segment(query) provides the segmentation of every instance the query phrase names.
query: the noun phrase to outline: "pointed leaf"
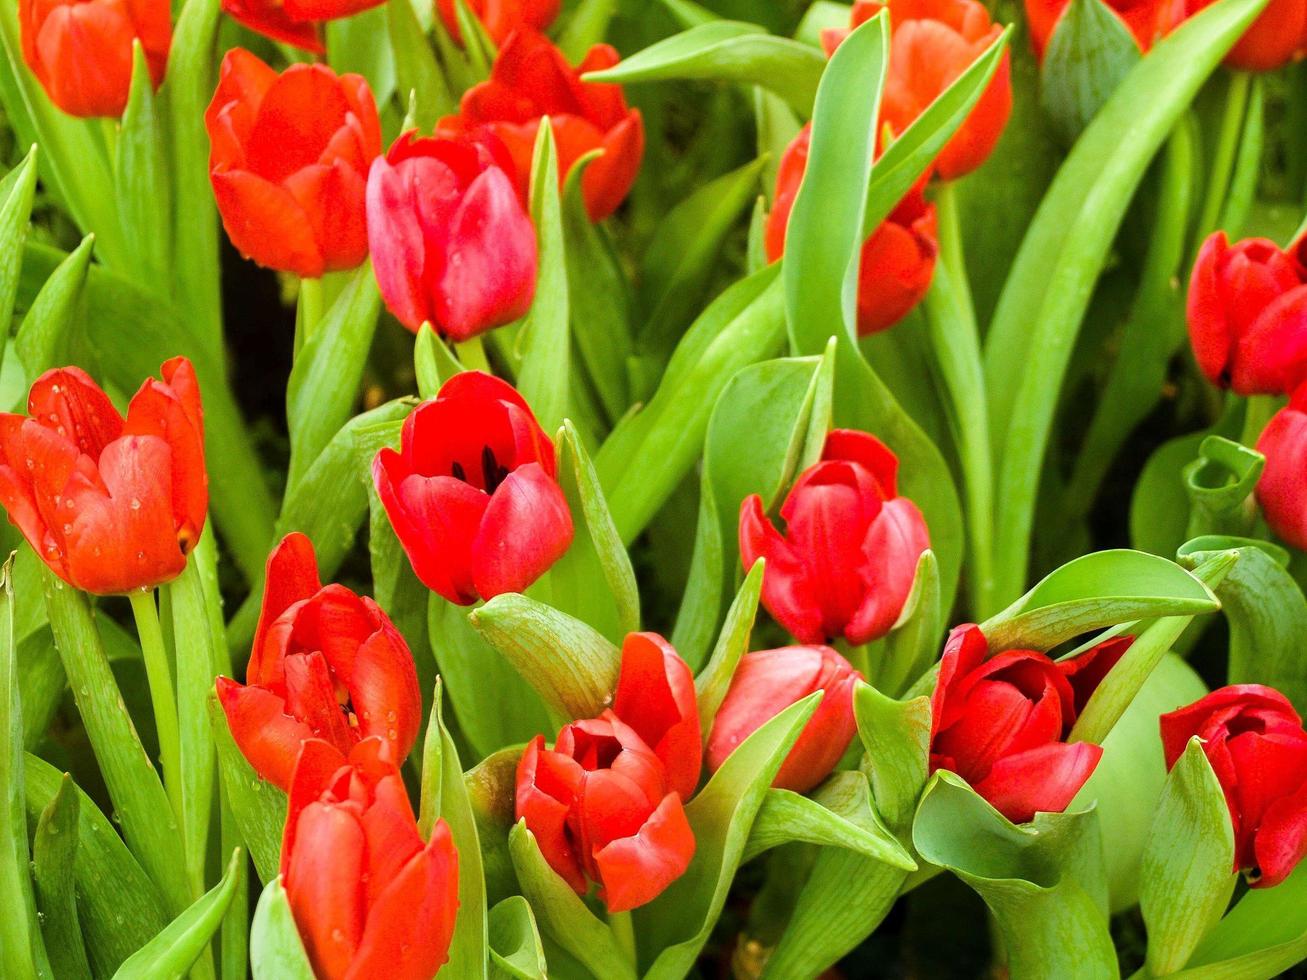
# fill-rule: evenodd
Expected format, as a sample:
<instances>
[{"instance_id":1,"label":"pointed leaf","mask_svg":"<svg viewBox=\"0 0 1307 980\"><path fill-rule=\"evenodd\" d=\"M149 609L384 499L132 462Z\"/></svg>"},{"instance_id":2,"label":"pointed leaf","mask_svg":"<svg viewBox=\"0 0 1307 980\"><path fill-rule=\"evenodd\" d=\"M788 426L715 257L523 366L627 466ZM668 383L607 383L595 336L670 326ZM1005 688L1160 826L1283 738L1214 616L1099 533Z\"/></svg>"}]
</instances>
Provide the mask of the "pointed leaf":
<instances>
[{"instance_id":1,"label":"pointed leaf","mask_svg":"<svg viewBox=\"0 0 1307 980\"><path fill-rule=\"evenodd\" d=\"M253 980L314 980L314 974L292 915L280 875L268 881L259 899L251 925L250 940L250 963Z\"/></svg>"}]
</instances>

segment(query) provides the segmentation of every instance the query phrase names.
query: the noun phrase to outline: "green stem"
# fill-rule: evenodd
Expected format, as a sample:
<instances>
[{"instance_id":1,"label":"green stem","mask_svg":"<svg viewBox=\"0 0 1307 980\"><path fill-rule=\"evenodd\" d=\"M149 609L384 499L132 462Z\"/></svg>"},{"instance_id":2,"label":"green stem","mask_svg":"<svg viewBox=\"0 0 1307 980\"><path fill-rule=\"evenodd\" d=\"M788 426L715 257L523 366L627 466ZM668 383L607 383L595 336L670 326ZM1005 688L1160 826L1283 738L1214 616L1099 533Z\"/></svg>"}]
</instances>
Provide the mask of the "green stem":
<instances>
[{"instance_id":1,"label":"green stem","mask_svg":"<svg viewBox=\"0 0 1307 980\"><path fill-rule=\"evenodd\" d=\"M869 644L850 645L841 640L837 642L838 648L847 661L870 683L876 684L871 672L871 661L869 649Z\"/></svg>"},{"instance_id":2,"label":"green stem","mask_svg":"<svg viewBox=\"0 0 1307 980\"><path fill-rule=\"evenodd\" d=\"M1255 448L1258 439L1266 426L1279 409L1281 400L1271 395L1252 395L1246 399L1244 420L1240 440L1244 446Z\"/></svg>"},{"instance_id":3,"label":"green stem","mask_svg":"<svg viewBox=\"0 0 1307 980\"><path fill-rule=\"evenodd\" d=\"M162 763L164 785L175 814L180 821L182 813L180 755L180 741L176 705L168 656L164 641L153 590L136 590L128 594L137 626L152 703Z\"/></svg>"},{"instance_id":4,"label":"green stem","mask_svg":"<svg viewBox=\"0 0 1307 980\"><path fill-rule=\"evenodd\" d=\"M300 280L300 286L297 309L294 352L297 357L312 335L322 318L324 303L322 279L305 278Z\"/></svg>"},{"instance_id":5,"label":"green stem","mask_svg":"<svg viewBox=\"0 0 1307 980\"><path fill-rule=\"evenodd\" d=\"M621 912L617 913L609 913L608 919L610 927L619 947L622 949L630 963L634 966L637 962L637 950L632 920L630 912Z\"/></svg>"},{"instance_id":6,"label":"green stem","mask_svg":"<svg viewBox=\"0 0 1307 980\"><path fill-rule=\"evenodd\" d=\"M1195 255L1203 240L1216 228L1222 211L1243 129L1250 88L1251 74L1243 71L1230 72L1225 105L1211 167L1209 171L1205 197L1197 228L1197 237L1193 251Z\"/></svg>"},{"instance_id":7,"label":"green stem","mask_svg":"<svg viewBox=\"0 0 1307 980\"><path fill-rule=\"evenodd\" d=\"M466 369L492 373L481 336L477 335L465 341L455 344L455 352L458 359Z\"/></svg>"}]
</instances>

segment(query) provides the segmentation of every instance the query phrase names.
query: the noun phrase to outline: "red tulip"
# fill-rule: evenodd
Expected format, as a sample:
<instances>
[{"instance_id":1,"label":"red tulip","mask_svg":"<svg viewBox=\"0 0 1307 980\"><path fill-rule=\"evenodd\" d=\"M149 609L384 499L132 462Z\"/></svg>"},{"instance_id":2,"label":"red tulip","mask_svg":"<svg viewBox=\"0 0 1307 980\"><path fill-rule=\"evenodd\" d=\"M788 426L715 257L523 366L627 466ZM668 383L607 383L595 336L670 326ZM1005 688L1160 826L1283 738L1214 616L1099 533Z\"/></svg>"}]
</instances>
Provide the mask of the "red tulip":
<instances>
[{"instance_id":1,"label":"red tulip","mask_svg":"<svg viewBox=\"0 0 1307 980\"><path fill-rule=\"evenodd\" d=\"M944 768L965 778L978 793L1013 823L1029 822L1037 811L1062 812L1097 766L1103 748L1087 742L1065 742L1083 703L1132 642L1129 638L1106 641L1072 661L1053 662L1046 654L1032 650L1007 650L987 659L987 642L978 626L964 625L951 631L941 662L932 704L931 772Z\"/></svg>"},{"instance_id":2,"label":"red tulip","mask_svg":"<svg viewBox=\"0 0 1307 980\"><path fill-rule=\"evenodd\" d=\"M938 251L935 208L926 202L919 185L909 191L890 215L864 243L861 254L857 303L857 331L864 336L887 328L898 322L922 300L929 288ZM802 128L781 159L773 208L768 218L765 242L769 259L773 262L782 256L790 213L804 173L810 145L811 124Z\"/></svg>"},{"instance_id":3,"label":"red tulip","mask_svg":"<svg viewBox=\"0 0 1307 980\"><path fill-rule=\"evenodd\" d=\"M312 21L295 18L291 15L289 5L282 0L221 0L221 6L224 13L243 26L270 39L283 42L321 56L325 51L318 25Z\"/></svg>"},{"instance_id":4,"label":"red tulip","mask_svg":"<svg viewBox=\"0 0 1307 980\"><path fill-rule=\"evenodd\" d=\"M58 576L76 588L99 594L116 594L155 587L180 575L204 525L208 499L201 400L193 368L186 358L175 358L162 365L163 382L147 379L132 399L124 420L106 395L79 367L48 370L32 385L28 402L30 417L0 413L0 503L34 550Z\"/></svg>"},{"instance_id":5,"label":"red tulip","mask_svg":"<svg viewBox=\"0 0 1307 980\"><path fill-rule=\"evenodd\" d=\"M467 605L508 592L522 592L567 551L574 530L568 504L558 483L554 447L522 398L508 383L479 372L463 372L446 381L436 398L417 407L404 422L400 452L384 447L374 459L372 471L378 495L418 578L429 588L452 602Z\"/></svg>"},{"instance_id":6,"label":"red tulip","mask_svg":"<svg viewBox=\"0 0 1307 980\"><path fill-rule=\"evenodd\" d=\"M1307 36L1307 0L1272 0L1227 54L1224 64L1234 69L1252 71L1270 71L1281 67L1303 54ZM1192 16L1210 4L1211 0L1186 0L1185 16Z\"/></svg>"},{"instance_id":7,"label":"red tulip","mask_svg":"<svg viewBox=\"0 0 1307 980\"><path fill-rule=\"evenodd\" d=\"M537 246L534 228L503 167L513 168L505 152L497 160L489 143L417 138L411 132L397 140L386 156L374 162L367 184L368 233L376 276L387 306L404 325L415 332L428 321L442 334L459 341L522 317L532 305L537 271Z\"/></svg>"},{"instance_id":8,"label":"red tulip","mask_svg":"<svg viewBox=\"0 0 1307 980\"><path fill-rule=\"evenodd\" d=\"M418 737L422 708L413 657L402 636L376 603L340 585L321 586L311 541L300 533L289 534L268 558L263 605L244 686L221 676L217 680L217 692L235 742L260 776L287 790L301 745L313 737L327 742L344 756L363 738L384 738L394 759L404 760Z\"/></svg>"},{"instance_id":9,"label":"red tulip","mask_svg":"<svg viewBox=\"0 0 1307 980\"><path fill-rule=\"evenodd\" d=\"M1307 272L1295 246L1285 252L1267 239L1245 239L1230 247L1223 231L1211 234L1202 246L1191 276L1187 305L1187 317L1191 342L1200 368L1213 383L1231 388L1240 395L1286 393L1307 375Z\"/></svg>"},{"instance_id":10,"label":"red tulip","mask_svg":"<svg viewBox=\"0 0 1307 980\"><path fill-rule=\"evenodd\" d=\"M560 0L471 0L467 4L469 11L481 22L490 38L497 44L502 44L518 27L540 32L545 31L557 17L561 6ZM455 0L436 0L437 10L446 28L455 41L462 45L462 37L455 10Z\"/></svg>"},{"instance_id":11,"label":"red tulip","mask_svg":"<svg viewBox=\"0 0 1307 980\"><path fill-rule=\"evenodd\" d=\"M1258 439L1256 449L1265 456L1265 467L1256 487L1256 496L1267 522L1280 538L1299 549L1307 550L1307 381L1296 388L1287 406L1275 414Z\"/></svg>"},{"instance_id":12,"label":"red tulip","mask_svg":"<svg viewBox=\"0 0 1307 980\"><path fill-rule=\"evenodd\" d=\"M608 710L600 718L578 721L563 727L552 750L546 749L542 735L529 743L517 767L516 815L532 831L548 864L580 895L586 894L589 880L599 885L599 895L611 912L626 911L652 901L686 870L695 851L695 840L678 793L670 789L663 764L632 728Z\"/></svg>"},{"instance_id":13,"label":"red tulip","mask_svg":"<svg viewBox=\"0 0 1307 980\"><path fill-rule=\"evenodd\" d=\"M1175 28L1185 17L1184 0L1104 0L1107 6L1132 34L1141 51L1147 53L1155 41ZM1063 14L1070 4L1070 0L1025 0L1025 8L1030 29L1031 39L1037 58L1042 61Z\"/></svg>"},{"instance_id":14,"label":"red tulip","mask_svg":"<svg viewBox=\"0 0 1307 980\"><path fill-rule=\"evenodd\" d=\"M651 748L665 767L669 786L685 800L693 796L701 772L702 742L694 678L688 665L664 638L654 633L629 633L623 643L620 675L613 702L613 712Z\"/></svg>"},{"instance_id":15,"label":"red tulip","mask_svg":"<svg viewBox=\"0 0 1307 980\"><path fill-rule=\"evenodd\" d=\"M380 152L380 123L370 90L361 75L337 75L325 65L294 64L280 75L245 49L230 50L222 62L220 82L204 118L211 142L210 175L223 224L237 249L260 264L307 278L318 278L326 272L352 268L363 262L369 250L364 216L368 165Z\"/></svg>"},{"instance_id":16,"label":"red tulip","mask_svg":"<svg viewBox=\"0 0 1307 980\"><path fill-rule=\"evenodd\" d=\"M582 82L582 74L612 67L620 60L615 50L606 45L595 45L575 69L546 37L525 28L510 35L497 55L490 79L464 93L460 114L442 119L436 135L456 137L490 132L500 139L511 155L518 192L524 203L528 197L533 151L540 119L549 118L557 145L560 178L564 178L579 158L599 148L604 153L587 167L582 177L582 188L590 219L596 222L612 213L626 197L638 172L645 142L640 111L629 109L619 85Z\"/></svg>"},{"instance_id":17,"label":"red tulip","mask_svg":"<svg viewBox=\"0 0 1307 980\"><path fill-rule=\"evenodd\" d=\"M23 59L55 106L72 115L83 117L119 117L128 102L133 66L133 43L140 41L155 87L163 80L171 39L171 10L167 0L19 0L18 12Z\"/></svg>"},{"instance_id":18,"label":"red tulip","mask_svg":"<svg viewBox=\"0 0 1307 980\"><path fill-rule=\"evenodd\" d=\"M857 646L884 635L893 627L910 593L919 557L930 545L923 516L911 501L896 495L897 458L886 446L867 433L834 429L827 437L822 460L802 474L791 489L779 513L788 526L783 536L764 513L761 498L755 494L742 503L739 530L741 556L746 570L761 557L767 560L761 599L774 618L803 644L816 644L840 637Z\"/></svg>"},{"instance_id":19,"label":"red tulip","mask_svg":"<svg viewBox=\"0 0 1307 980\"><path fill-rule=\"evenodd\" d=\"M331 744L314 738L307 741L293 773L281 855L281 872L287 900L318 980L361 980L380 976L392 980L430 980L447 960L458 907L458 856L446 822L438 819L427 842L422 841L401 776L384 739L364 738L345 757Z\"/></svg>"},{"instance_id":20,"label":"red tulip","mask_svg":"<svg viewBox=\"0 0 1307 980\"><path fill-rule=\"evenodd\" d=\"M1168 769L1175 764L1194 735L1202 739L1202 747L1223 789L1235 832L1235 870L1243 869L1252 887L1271 887L1283 881L1307 854L1307 733L1288 699L1272 688L1253 684L1222 687L1189 706L1161 716L1160 727Z\"/></svg>"},{"instance_id":21,"label":"red tulip","mask_svg":"<svg viewBox=\"0 0 1307 980\"><path fill-rule=\"evenodd\" d=\"M819 690L824 696L799 736L771 785L803 794L826 778L845 753L856 731L851 695L860 676L840 654L827 646L797 646L746 654L741 660L716 717L707 746L709 768L715 772L748 736L789 706Z\"/></svg>"}]
</instances>

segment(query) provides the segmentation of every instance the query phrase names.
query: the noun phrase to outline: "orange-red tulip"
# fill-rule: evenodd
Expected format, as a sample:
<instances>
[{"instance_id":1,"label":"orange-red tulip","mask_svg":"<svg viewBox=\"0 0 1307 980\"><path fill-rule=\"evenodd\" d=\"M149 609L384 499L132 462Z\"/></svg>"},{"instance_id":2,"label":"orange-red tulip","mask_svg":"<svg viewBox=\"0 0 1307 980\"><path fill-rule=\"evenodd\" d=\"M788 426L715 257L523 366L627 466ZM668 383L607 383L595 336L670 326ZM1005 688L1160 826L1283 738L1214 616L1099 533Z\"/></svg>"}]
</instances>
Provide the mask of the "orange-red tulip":
<instances>
[{"instance_id":1,"label":"orange-red tulip","mask_svg":"<svg viewBox=\"0 0 1307 980\"><path fill-rule=\"evenodd\" d=\"M490 38L497 44L501 44L519 27L543 33L553 22L561 9L561 0L469 0L466 7L481 22ZM462 44L462 37L456 14L455 0L436 0L436 7L443 23L456 42Z\"/></svg>"}]
</instances>

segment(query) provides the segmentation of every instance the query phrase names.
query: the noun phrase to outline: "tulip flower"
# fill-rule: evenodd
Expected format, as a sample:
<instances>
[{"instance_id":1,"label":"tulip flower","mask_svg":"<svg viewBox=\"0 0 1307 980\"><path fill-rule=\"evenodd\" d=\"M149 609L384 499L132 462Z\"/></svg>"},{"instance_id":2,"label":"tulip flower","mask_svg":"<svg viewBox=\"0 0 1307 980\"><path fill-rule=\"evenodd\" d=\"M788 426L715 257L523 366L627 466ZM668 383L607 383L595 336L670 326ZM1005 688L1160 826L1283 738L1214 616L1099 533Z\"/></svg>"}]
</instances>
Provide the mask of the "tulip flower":
<instances>
[{"instance_id":1,"label":"tulip flower","mask_svg":"<svg viewBox=\"0 0 1307 980\"><path fill-rule=\"evenodd\" d=\"M368 234L377 281L389 310L415 333L427 321L443 335L459 341L526 315L534 295L537 267L537 246L534 228L504 168L513 164L501 147L498 160L490 142L420 138L411 133L399 138L385 157L374 162L367 184Z\"/></svg>"},{"instance_id":2,"label":"tulip flower","mask_svg":"<svg viewBox=\"0 0 1307 980\"><path fill-rule=\"evenodd\" d=\"M856 731L852 695L860 675L839 653L827 646L799 646L749 653L742 658L715 719L707 747L709 769L716 771L747 737L786 708L817 691L823 692L822 700L800 734L771 785L803 794L826 778L845 753Z\"/></svg>"},{"instance_id":3,"label":"tulip flower","mask_svg":"<svg viewBox=\"0 0 1307 980\"><path fill-rule=\"evenodd\" d=\"M1161 716L1160 727L1168 770L1176 763L1192 737L1202 738L1202 748L1223 788L1232 821L1235 840L1235 870L1242 870L1252 887L1271 887L1283 881L1307 854L1307 736L1300 718L1283 694L1267 686L1250 684L1222 687L1188 706Z\"/></svg>"},{"instance_id":4,"label":"tulip flower","mask_svg":"<svg viewBox=\"0 0 1307 980\"><path fill-rule=\"evenodd\" d=\"M81 117L117 117L123 114L129 96L134 58L133 43L139 40L155 87L163 80L171 41L171 9L167 0L137 0L131 4L112 0L19 0L18 14L23 59L53 103L68 114Z\"/></svg>"},{"instance_id":5,"label":"tulip flower","mask_svg":"<svg viewBox=\"0 0 1307 980\"><path fill-rule=\"evenodd\" d=\"M1224 63L1233 69L1251 71L1270 71L1280 68L1303 54L1307 37L1307 0L1271 0L1226 56ZM1191 17L1210 4L1211 0L1186 0L1184 14Z\"/></svg>"},{"instance_id":6,"label":"tulip flower","mask_svg":"<svg viewBox=\"0 0 1307 980\"><path fill-rule=\"evenodd\" d=\"M1256 448L1265 458L1265 467L1256 487L1256 497L1268 524L1282 540L1301 550L1307 550L1307 381L1296 388L1287 406L1274 415L1258 439Z\"/></svg>"},{"instance_id":7,"label":"tulip flower","mask_svg":"<svg viewBox=\"0 0 1307 980\"><path fill-rule=\"evenodd\" d=\"M288 44L317 55L325 54L325 47L322 41L318 25L312 21L293 17L290 12L290 5L281 0L221 0L222 11L239 24L265 37Z\"/></svg>"},{"instance_id":8,"label":"tulip flower","mask_svg":"<svg viewBox=\"0 0 1307 980\"><path fill-rule=\"evenodd\" d=\"M399 451L383 447L373 461L372 474L379 498L419 580L451 602L466 605L504 593L523 591L567 551L574 531L568 504L557 481L555 449L524 400L508 383L480 372L463 372L446 381L436 398L417 407L404 422Z\"/></svg>"},{"instance_id":9,"label":"tulip flower","mask_svg":"<svg viewBox=\"0 0 1307 980\"><path fill-rule=\"evenodd\" d=\"M1307 375L1307 270L1299 257L1296 245L1286 252L1267 239L1246 239L1229 246L1225 233L1218 231L1207 238L1200 251L1191 276L1187 304L1189 336L1200 368L1212 382L1242 395L1286 393Z\"/></svg>"},{"instance_id":10,"label":"tulip flower","mask_svg":"<svg viewBox=\"0 0 1307 980\"><path fill-rule=\"evenodd\" d=\"M516 780L516 815L533 833L548 864L580 895L587 894L589 881L599 885L599 896L611 913L622 912L650 902L686 871L696 846L679 794L670 788L662 762L633 729L608 710L599 718L578 721L563 727L552 750L546 749L542 735L529 743L519 763Z\"/></svg>"},{"instance_id":11,"label":"tulip flower","mask_svg":"<svg viewBox=\"0 0 1307 980\"><path fill-rule=\"evenodd\" d=\"M747 570L761 557L767 559L761 599L774 618L803 644L817 644L841 637L856 646L885 635L894 625L911 591L919 556L929 547L928 531L921 513L911 501L896 494L897 457L883 444L868 433L834 429L827 437L822 460L803 473L793 485L779 513L788 529L780 534L765 513L759 495L747 497L741 506L739 536L742 563Z\"/></svg>"},{"instance_id":12,"label":"tulip flower","mask_svg":"<svg viewBox=\"0 0 1307 980\"><path fill-rule=\"evenodd\" d=\"M702 757L702 744L694 677L688 665L664 638L655 633L629 633L623 642L619 680L613 701L613 713L633 729L654 752L665 767L670 788L687 800L694 794L700 776Z\"/></svg>"},{"instance_id":13,"label":"tulip flower","mask_svg":"<svg viewBox=\"0 0 1307 980\"><path fill-rule=\"evenodd\" d=\"M302 743L313 737L327 742L344 756L364 738L383 738L395 760L404 760L416 740L423 708L413 658L402 636L375 602L340 585L321 586L311 541L297 532L285 538L268 559L263 604L247 672L247 686L219 676L216 689L235 742L257 773L287 791Z\"/></svg>"},{"instance_id":14,"label":"tulip flower","mask_svg":"<svg viewBox=\"0 0 1307 980\"><path fill-rule=\"evenodd\" d=\"M200 393L193 368L186 358L175 358L162 365L162 382L147 379L132 399L125 419L95 382L78 367L57 368L40 376L29 391L28 417L0 412L0 503L36 553L61 578L76 588L98 594L117 594L152 588L180 576L204 526L208 500Z\"/></svg>"},{"instance_id":15,"label":"tulip flower","mask_svg":"<svg viewBox=\"0 0 1307 980\"><path fill-rule=\"evenodd\" d=\"M250 52L237 48L228 52L222 63L219 85L204 117L211 143L210 175L222 221L236 249L259 264L308 278L355 267L367 258L368 242L365 224L365 195L368 167L381 150L379 117L368 85L360 75L337 75L325 65L295 64L279 75Z\"/></svg>"},{"instance_id":16,"label":"tulip flower","mask_svg":"<svg viewBox=\"0 0 1307 980\"><path fill-rule=\"evenodd\" d=\"M375 976L395 980L430 980L447 960L458 907L458 856L447 823L438 819L427 842L422 840L402 779L386 741L375 737L362 739L345 757L335 746L314 738L306 742L293 774L281 853L281 873L287 901L318 980L361 980Z\"/></svg>"},{"instance_id":17,"label":"tulip flower","mask_svg":"<svg viewBox=\"0 0 1307 980\"><path fill-rule=\"evenodd\" d=\"M481 22L490 38L499 46L519 27L542 33L550 26L558 15L561 5L560 0L471 0L467 4L469 11ZM462 44L462 37L456 14L455 0L436 0L436 8L445 27L457 43Z\"/></svg>"},{"instance_id":18,"label":"tulip flower","mask_svg":"<svg viewBox=\"0 0 1307 980\"><path fill-rule=\"evenodd\" d=\"M1132 35L1142 53L1147 53L1156 40L1168 33L1184 19L1183 0L1104 0L1105 5L1123 24ZM1025 0L1025 8L1033 47L1037 58L1042 61L1064 13L1070 5L1070 0Z\"/></svg>"},{"instance_id":19,"label":"tulip flower","mask_svg":"<svg viewBox=\"0 0 1307 980\"><path fill-rule=\"evenodd\" d=\"M965 778L976 792L1015 824L1030 821L1037 811L1062 812L1094 771L1103 750L1100 746L1086 742L1066 743L1078 712L1098 684L1129 646L1130 639L1109 640L1072 661L1053 662L1046 654L1032 650L1012 649L987 658L987 641L977 625L955 627L945 647L932 700L930 770L947 769Z\"/></svg>"},{"instance_id":20,"label":"tulip flower","mask_svg":"<svg viewBox=\"0 0 1307 980\"><path fill-rule=\"evenodd\" d=\"M524 203L528 200L533 152L540 119L549 118L557 146L560 179L565 177L579 158L599 148L604 153L588 165L580 181L590 220L599 221L613 212L626 197L638 172L643 151L644 135L641 113L628 107L619 85L582 82L581 75L613 67L620 59L614 49L604 44L594 46L575 69L549 40L537 32L522 28L508 37L495 60L490 78L463 94L459 115L440 120L436 135L454 137L492 133L509 151L519 195Z\"/></svg>"},{"instance_id":21,"label":"tulip flower","mask_svg":"<svg viewBox=\"0 0 1307 980\"><path fill-rule=\"evenodd\" d=\"M919 185L910 190L886 219L865 242L861 251L857 303L857 332L862 336L878 332L896 324L923 299L930 285L938 252L935 206L927 203ZM789 216L805 170L812 128L809 124L802 129L783 155L779 169L773 207L765 229L765 244L769 260L776 261L783 253Z\"/></svg>"}]
</instances>

